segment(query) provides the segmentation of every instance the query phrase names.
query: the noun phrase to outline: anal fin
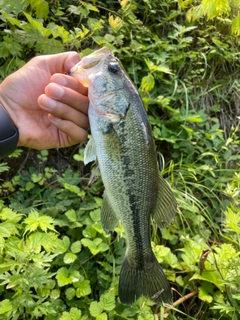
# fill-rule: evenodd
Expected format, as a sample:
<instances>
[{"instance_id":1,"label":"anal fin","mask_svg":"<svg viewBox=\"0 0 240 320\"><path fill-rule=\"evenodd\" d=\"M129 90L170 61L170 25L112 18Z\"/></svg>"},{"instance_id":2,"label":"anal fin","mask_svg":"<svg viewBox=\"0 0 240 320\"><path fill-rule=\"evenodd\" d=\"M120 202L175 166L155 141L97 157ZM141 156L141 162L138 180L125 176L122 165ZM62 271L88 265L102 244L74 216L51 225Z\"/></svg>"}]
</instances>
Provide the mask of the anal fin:
<instances>
[{"instance_id":1,"label":"anal fin","mask_svg":"<svg viewBox=\"0 0 240 320\"><path fill-rule=\"evenodd\" d=\"M162 176L159 175L159 191L157 200L157 204L153 216L159 228L163 229L164 228L168 226L174 218L176 214L177 208L177 203L172 191L171 190L169 186Z\"/></svg>"}]
</instances>

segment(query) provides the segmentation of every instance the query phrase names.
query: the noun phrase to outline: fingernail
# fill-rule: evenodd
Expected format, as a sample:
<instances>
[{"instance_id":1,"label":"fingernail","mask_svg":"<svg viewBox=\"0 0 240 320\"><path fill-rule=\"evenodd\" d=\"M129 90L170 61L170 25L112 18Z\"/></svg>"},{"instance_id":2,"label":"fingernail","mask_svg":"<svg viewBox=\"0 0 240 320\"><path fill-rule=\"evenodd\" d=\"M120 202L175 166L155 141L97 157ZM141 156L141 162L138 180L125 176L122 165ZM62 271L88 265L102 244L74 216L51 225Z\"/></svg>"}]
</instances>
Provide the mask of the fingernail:
<instances>
[{"instance_id":1,"label":"fingernail","mask_svg":"<svg viewBox=\"0 0 240 320\"><path fill-rule=\"evenodd\" d=\"M52 98L56 98L58 99L62 97L64 93L64 89L60 86L54 83L50 83L49 86L48 91L49 89L49 94L50 94Z\"/></svg>"},{"instance_id":2,"label":"fingernail","mask_svg":"<svg viewBox=\"0 0 240 320\"><path fill-rule=\"evenodd\" d=\"M58 74L57 75L53 75L51 79L53 82L54 83L56 83L62 86L66 86L67 82L64 76L62 76Z\"/></svg>"},{"instance_id":3,"label":"fingernail","mask_svg":"<svg viewBox=\"0 0 240 320\"><path fill-rule=\"evenodd\" d=\"M54 99L50 98L49 97L45 95L45 96L42 97L41 104L44 109L50 110L55 108L56 106L56 101Z\"/></svg>"}]
</instances>

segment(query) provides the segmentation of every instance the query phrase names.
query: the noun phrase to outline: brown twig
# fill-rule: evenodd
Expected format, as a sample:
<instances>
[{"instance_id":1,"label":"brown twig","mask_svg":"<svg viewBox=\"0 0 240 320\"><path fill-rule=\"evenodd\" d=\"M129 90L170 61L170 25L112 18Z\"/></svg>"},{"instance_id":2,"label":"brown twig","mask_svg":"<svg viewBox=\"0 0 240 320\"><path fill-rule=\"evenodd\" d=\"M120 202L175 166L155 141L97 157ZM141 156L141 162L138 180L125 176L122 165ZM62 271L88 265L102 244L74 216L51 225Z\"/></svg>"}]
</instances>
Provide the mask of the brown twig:
<instances>
[{"instance_id":1,"label":"brown twig","mask_svg":"<svg viewBox=\"0 0 240 320\"><path fill-rule=\"evenodd\" d=\"M172 307L176 307L180 304L194 296L198 294L198 290L196 290L180 298L173 303L171 307L166 308L164 311L164 316L168 314L167 313L172 309ZM157 315L160 316L160 313Z\"/></svg>"}]
</instances>

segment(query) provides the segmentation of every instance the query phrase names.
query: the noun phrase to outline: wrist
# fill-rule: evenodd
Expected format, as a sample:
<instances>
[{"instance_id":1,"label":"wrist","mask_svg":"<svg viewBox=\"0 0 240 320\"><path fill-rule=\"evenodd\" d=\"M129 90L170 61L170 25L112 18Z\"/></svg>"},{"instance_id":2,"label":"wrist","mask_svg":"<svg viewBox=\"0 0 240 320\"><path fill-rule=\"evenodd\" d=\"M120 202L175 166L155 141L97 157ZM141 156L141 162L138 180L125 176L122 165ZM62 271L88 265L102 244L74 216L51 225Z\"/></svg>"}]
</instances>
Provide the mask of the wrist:
<instances>
[{"instance_id":1,"label":"wrist","mask_svg":"<svg viewBox=\"0 0 240 320\"><path fill-rule=\"evenodd\" d=\"M19 135L18 130L14 124L12 120L5 109L0 105L0 159L5 157L11 154L17 147Z\"/></svg>"}]
</instances>

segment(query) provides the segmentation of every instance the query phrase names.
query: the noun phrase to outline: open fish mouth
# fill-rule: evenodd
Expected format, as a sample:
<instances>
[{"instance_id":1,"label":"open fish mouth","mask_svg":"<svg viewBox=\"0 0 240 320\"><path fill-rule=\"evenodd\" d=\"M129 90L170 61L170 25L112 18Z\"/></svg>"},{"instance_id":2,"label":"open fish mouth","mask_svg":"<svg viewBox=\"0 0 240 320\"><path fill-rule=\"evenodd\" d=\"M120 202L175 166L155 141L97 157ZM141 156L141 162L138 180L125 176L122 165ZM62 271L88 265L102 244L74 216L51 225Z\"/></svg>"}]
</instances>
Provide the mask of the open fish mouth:
<instances>
[{"instance_id":1,"label":"open fish mouth","mask_svg":"<svg viewBox=\"0 0 240 320\"><path fill-rule=\"evenodd\" d=\"M89 55L82 58L82 60L69 71L69 75L70 75L74 73L79 72L80 69L90 69L97 65L99 62L105 60L107 55L111 54L111 51L107 48L105 47L95 51Z\"/></svg>"}]
</instances>

